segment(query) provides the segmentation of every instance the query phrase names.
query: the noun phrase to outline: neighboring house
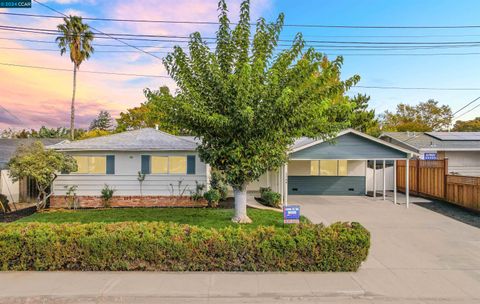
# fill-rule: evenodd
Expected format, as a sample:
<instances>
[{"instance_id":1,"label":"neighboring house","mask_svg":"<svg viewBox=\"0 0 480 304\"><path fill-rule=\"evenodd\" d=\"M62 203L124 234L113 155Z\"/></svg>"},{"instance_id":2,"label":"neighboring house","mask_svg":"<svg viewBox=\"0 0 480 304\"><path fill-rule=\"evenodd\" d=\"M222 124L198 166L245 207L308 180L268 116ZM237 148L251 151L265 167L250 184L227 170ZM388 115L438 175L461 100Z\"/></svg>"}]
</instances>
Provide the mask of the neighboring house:
<instances>
[{"instance_id":1,"label":"neighboring house","mask_svg":"<svg viewBox=\"0 0 480 304\"><path fill-rule=\"evenodd\" d=\"M7 164L19 146L24 145L29 145L36 141L41 141L45 146L59 143L65 139L39 139L35 138L19 139L2 139L0 141L0 193L6 195L10 201L16 202L23 201L28 201L35 198L37 193L35 187L29 179L25 179L15 183L10 179L8 170L7 169Z\"/></svg>"},{"instance_id":2,"label":"neighboring house","mask_svg":"<svg viewBox=\"0 0 480 304\"><path fill-rule=\"evenodd\" d=\"M117 134L72 142L65 142L49 147L57 150L66 152L76 158L79 168L79 172L59 175L53 186L54 195L51 200L51 206L56 207L65 205L67 188L74 185L78 186L76 193L82 206L101 206L100 193L105 184L116 189L111 206L195 206L196 202L178 199L178 194L190 195L197 183L208 185L209 177L208 165L200 161L196 151L197 141L191 137L174 136L154 129L142 129ZM266 173L248 187L248 191L258 191L260 187L269 187L282 194L285 204L289 195L365 195L369 187L367 161L382 163L386 161L406 160L416 153L354 130L349 129L339 133L332 142L306 138L302 138L296 141L289 154L290 161L280 170ZM144 172L146 176L140 193L140 184L137 179L139 171Z\"/></svg>"},{"instance_id":3,"label":"neighboring house","mask_svg":"<svg viewBox=\"0 0 480 304\"><path fill-rule=\"evenodd\" d=\"M411 150L419 154L420 159L443 159L448 158L448 170L450 174L456 174L468 176L480 176L480 132L385 132L379 137L387 142L395 144Z\"/></svg>"},{"instance_id":4,"label":"neighboring house","mask_svg":"<svg viewBox=\"0 0 480 304\"><path fill-rule=\"evenodd\" d=\"M195 206L203 203L190 200L179 196L189 196L195 191L197 183L207 185L207 165L200 161L196 151L197 144L193 138L176 136L149 128L71 142L67 141L48 147L74 156L78 165L78 171L70 174L60 174L53 184L53 195L50 201L52 207L64 206L66 202L66 194L70 186L77 186L76 194L82 207L98 207L102 205L100 194L105 185L115 188L114 197L111 202L111 206ZM139 173L145 174L144 182L139 182Z\"/></svg>"}]
</instances>

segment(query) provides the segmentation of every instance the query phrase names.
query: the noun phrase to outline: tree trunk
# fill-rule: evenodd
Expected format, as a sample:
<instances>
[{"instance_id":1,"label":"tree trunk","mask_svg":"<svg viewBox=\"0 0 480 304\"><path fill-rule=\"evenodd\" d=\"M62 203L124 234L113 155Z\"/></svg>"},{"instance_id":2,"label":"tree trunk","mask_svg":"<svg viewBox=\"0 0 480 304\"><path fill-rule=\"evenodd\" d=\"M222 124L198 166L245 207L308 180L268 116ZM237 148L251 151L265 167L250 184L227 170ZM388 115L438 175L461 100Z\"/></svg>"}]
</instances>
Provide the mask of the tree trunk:
<instances>
[{"instance_id":1,"label":"tree trunk","mask_svg":"<svg viewBox=\"0 0 480 304\"><path fill-rule=\"evenodd\" d=\"M73 83L73 90L71 106L70 128L70 138L73 142L74 138L74 134L75 128L74 124L75 116L75 104L76 84L76 80L77 68L76 64L74 64Z\"/></svg>"},{"instance_id":2,"label":"tree trunk","mask_svg":"<svg viewBox=\"0 0 480 304\"><path fill-rule=\"evenodd\" d=\"M247 212L247 193L246 186L243 186L239 188L234 188L235 210L235 215L232 219L233 222L240 223L250 223L253 221L248 217Z\"/></svg>"}]
</instances>

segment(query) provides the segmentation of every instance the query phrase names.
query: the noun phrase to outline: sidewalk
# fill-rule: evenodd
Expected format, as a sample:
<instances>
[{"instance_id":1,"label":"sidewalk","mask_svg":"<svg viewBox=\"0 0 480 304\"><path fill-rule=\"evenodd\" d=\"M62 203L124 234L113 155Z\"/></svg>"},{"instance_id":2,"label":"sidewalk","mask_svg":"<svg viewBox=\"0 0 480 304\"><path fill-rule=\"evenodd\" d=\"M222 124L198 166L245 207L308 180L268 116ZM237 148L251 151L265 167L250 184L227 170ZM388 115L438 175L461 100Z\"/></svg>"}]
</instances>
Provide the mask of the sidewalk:
<instances>
[{"instance_id":1,"label":"sidewalk","mask_svg":"<svg viewBox=\"0 0 480 304\"><path fill-rule=\"evenodd\" d=\"M425 282L419 282L420 277L412 278L412 286L406 286L394 275L384 271L362 270L357 273L180 273L152 272L0 272L0 303L213 303L316 303L320 300L335 303L476 303L480 302L479 286L470 286L473 292L477 288L476 296L443 286L431 287L424 291ZM434 278L435 273L430 273L430 279ZM418 283L418 288L411 287Z\"/></svg>"}]
</instances>

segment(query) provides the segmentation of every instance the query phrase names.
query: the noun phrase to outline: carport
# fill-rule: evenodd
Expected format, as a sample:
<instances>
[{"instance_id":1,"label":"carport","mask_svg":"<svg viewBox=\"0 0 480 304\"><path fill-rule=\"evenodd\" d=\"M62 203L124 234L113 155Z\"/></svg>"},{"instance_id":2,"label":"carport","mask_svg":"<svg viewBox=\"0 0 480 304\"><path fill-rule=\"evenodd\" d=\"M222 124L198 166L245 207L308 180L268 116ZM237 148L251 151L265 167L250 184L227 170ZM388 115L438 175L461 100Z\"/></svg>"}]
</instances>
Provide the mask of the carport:
<instances>
[{"instance_id":1,"label":"carport","mask_svg":"<svg viewBox=\"0 0 480 304\"><path fill-rule=\"evenodd\" d=\"M394 183L393 196L394 203L397 203L396 170L396 160L403 160L407 162L406 176L408 176L408 160L416 153L352 129L348 129L341 132L331 141L318 140L306 138L299 139L292 148L289 154L289 162L278 173L278 181L279 191L282 195L282 201L283 205L288 205L288 195L315 195L360 196L367 195L368 185L368 164L373 165L373 196L377 197L377 192L381 191L384 201L386 196L385 176L385 165L387 161L393 162L393 179ZM377 190L377 177L376 170L380 165L382 169L383 187ZM409 187L407 178L406 183L406 203L409 207Z\"/></svg>"}]
</instances>

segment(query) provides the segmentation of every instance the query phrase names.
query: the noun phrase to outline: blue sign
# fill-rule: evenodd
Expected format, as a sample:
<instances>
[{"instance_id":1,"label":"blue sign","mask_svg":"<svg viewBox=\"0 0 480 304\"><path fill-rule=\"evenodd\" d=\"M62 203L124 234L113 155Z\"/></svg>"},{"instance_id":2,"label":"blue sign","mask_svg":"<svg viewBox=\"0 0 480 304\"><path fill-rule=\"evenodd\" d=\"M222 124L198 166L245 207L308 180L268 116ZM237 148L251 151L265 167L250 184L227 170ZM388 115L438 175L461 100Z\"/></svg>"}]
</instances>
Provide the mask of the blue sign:
<instances>
[{"instance_id":1,"label":"blue sign","mask_svg":"<svg viewBox=\"0 0 480 304\"><path fill-rule=\"evenodd\" d=\"M285 206L283 212L284 210L284 223L299 223L300 219L300 206L294 205L290 205L292 206Z\"/></svg>"},{"instance_id":2,"label":"blue sign","mask_svg":"<svg viewBox=\"0 0 480 304\"><path fill-rule=\"evenodd\" d=\"M424 153L424 160L437 160L437 153Z\"/></svg>"},{"instance_id":3,"label":"blue sign","mask_svg":"<svg viewBox=\"0 0 480 304\"><path fill-rule=\"evenodd\" d=\"M0 8L31 8L32 5L31 0L0 0Z\"/></svg>"}]
</instances>

